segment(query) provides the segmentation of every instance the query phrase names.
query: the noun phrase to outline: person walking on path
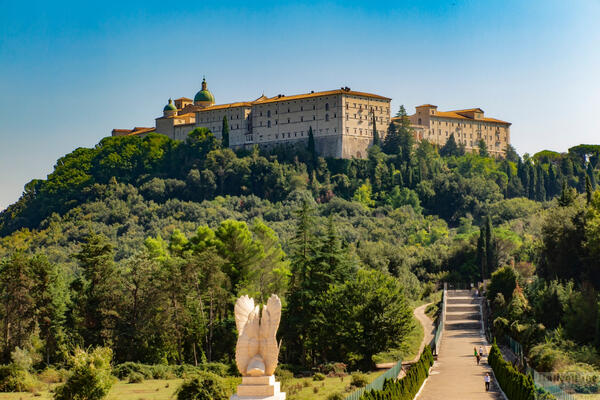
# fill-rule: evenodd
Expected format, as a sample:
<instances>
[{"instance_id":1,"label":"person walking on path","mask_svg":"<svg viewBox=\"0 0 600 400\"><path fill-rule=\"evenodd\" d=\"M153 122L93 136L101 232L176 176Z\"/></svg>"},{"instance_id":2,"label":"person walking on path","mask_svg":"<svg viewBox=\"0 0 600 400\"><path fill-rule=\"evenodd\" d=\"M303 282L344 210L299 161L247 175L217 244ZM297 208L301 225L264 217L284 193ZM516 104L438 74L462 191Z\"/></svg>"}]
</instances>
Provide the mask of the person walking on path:
<instances>
[{"instance_id":1,"label":"person walking on path","mask_svg":"<svg viewBox=\"0 0 600 400\"><path fill-rule=\"evenodd\" d=\"M488 372L487 372L484 377L485 387L486 391L489 391L491 379L490 373Z\"/></svg>"},{"instance_id":2,"label":"person walking on path","mask_svg":"<svg viewBox=\"0 0 600 400\"><path fill-rule=\"evenodd\" d=\"M480 357L483 357L484 353L484 349L482 345L481 347L480 345L479 352Z\"/></svg>"},{"instance_id":3,"label":"person walking on path","mask_svg":"<svg viewBox=\"0 0 600 400\"><path fill-rule=\"evenodd\" d=\"M478 353L476 356L477 365L478 365L480 364L481 354Z\"/></svg>"}]
</instances>

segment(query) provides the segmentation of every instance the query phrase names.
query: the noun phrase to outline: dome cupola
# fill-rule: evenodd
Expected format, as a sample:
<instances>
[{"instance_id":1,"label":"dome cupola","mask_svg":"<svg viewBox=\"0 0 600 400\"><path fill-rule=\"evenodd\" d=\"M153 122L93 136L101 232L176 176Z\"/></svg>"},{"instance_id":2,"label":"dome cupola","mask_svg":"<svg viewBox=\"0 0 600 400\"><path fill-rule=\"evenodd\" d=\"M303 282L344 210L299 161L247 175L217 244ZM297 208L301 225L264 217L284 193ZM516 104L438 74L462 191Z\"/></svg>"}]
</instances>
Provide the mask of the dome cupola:
<instances>
[{"instance_id":1,"label":"dome cupola","mask_svg":"<svg viewBox=\"0 0 600 400\"><path fill-rule=\"evenodd\" d=\"M165 117L170 116L175 116L177 113L177 109L173 102L171 98L170 97L168 104L164 107L163 112L163 113Z\"/></svg>"},{"instance_id":2,"label":"dome cupola","mask_svg":"<svg viewBox=\"0 0 600 400\"><path fill-rule=\"evenodd\" d=\"M215 104L214 96L212 94L207 88L206 80L203 77L202 85L202 89L195 95L194 100L194 105L205 107L207 107Z\"/></svg>"}]
</instances>

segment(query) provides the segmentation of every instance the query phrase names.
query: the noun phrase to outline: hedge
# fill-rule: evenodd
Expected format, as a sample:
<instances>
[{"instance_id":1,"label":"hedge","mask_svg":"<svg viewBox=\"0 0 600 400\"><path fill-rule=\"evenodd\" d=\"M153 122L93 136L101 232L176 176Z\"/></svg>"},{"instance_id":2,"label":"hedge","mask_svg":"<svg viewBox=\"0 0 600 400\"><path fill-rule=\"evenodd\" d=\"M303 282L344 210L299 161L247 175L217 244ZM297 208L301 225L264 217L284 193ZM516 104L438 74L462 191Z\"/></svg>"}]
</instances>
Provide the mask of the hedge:
<instances>
[{"instance_id":1,"label":"hedge","mask_svg":"<svg viewBox=\"0 0 600 400\"><path fill-rule=\"evenodd\" d=\"M488 362L491 366L494 372L497 381L509 400L535 400L536 390L533 380L530 375L525 375L519 372L513 367L511 363L504 360L497 344L494 342L488 357Z\"/></svg>"},{"instance_id":2,"label":"hedge","mask_svg":"<svg viewBox=\"0 0 600 400\"><path fill-rule=\"evenodd\" d=\"M372 390L364 393L359 400L412 400L418 392L424 381L428 377L430 368L434 362L431 347L426 345L418 362L411 367L403 378L399 380L395 379L386 379L382 390Z\"/></svg>"}]
</instances>

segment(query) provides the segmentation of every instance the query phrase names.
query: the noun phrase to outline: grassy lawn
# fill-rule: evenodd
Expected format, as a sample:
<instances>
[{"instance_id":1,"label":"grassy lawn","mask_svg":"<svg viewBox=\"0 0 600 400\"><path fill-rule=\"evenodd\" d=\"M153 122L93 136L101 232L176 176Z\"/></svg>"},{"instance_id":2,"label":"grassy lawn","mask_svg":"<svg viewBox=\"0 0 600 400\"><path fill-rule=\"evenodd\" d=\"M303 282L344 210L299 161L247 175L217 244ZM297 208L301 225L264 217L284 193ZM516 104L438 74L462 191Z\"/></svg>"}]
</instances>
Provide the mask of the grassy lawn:
<instances>
[{"instance_id":1,"label":"grassy lawn","mask_svg":"<svg viewBox=\"0 0 600 400\"><path fill-rule=\"evenodd\" d=\"M172 379L170 380L147 380L141 383L130 384L124 381L120 381L114 384L107 398L109 400L170 400L175 399L174 394L183 379ZM314 381L310 378L294 378L284 384L282 389L292 393L286 397L290 400L306 400L310 399L323 400L330 394L339 392L348 393L351 380L350 375L343 378L327 378L323 381ZM0 393L0 400L27 400L31 399L48 400L53 399L53 393L49 392L50 386L45 385L45 390L41 390L36 395L27 392L21 393ZM369 383L385 371L378 371L367 374ZM230 385L234 387L241 382L241 378L227 378Z\"/></svg>"},{"instance_id":2,"label":"grassy lawn","mask_svg":"<svg viewBox=\"0 0 600 400\"><path fill-rule=\"evenodd\" d=\"M338 393L349 394L354 390L350 388L351 377L349 375L343 378L337 377L328 377L323 381L313 381L312 378L295 378L283 386L282 390L287 392L287 400L325 400L331 394ZM386 371L375 371L367 374L369 383Z\"/></svg>"}]
</instances>

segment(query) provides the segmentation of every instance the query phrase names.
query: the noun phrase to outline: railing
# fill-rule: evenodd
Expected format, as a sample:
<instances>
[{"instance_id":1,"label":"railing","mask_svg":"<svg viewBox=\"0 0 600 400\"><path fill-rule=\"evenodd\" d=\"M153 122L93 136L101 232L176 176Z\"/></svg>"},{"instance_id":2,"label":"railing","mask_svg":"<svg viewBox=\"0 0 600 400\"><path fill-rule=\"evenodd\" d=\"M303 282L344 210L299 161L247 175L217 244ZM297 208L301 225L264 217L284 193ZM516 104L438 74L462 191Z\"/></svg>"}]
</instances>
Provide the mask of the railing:
<instances>
[{"instance_id":1,"label":"railing","mask_svg":"<svg viewBox=\"0 0 600 400\"><path fill-rule=\"evenodd\" d=\"M531 374L532 377L536 386L541 388L548 393L558 400L576 400L575 396L571 394L564 392L560 386L560 382L553 382L545 377L544 375L527 366L527 373Z\"/></svg>"},{"instance_id":2,"label":"railing","mask_svg":"<svg viewBox=\"0 0 600 400\"><path fill-rule=\"evenodd\" d=\"M575 400L575 396L564 391L559 378L554 382L552 378L548 379L548 376L554 375L550 373L541 373L535 370L526 364L526 362L522 345L511 337L507 335L506 338L510 348L517 357L522 365L526 365L526 372L532 376L535 385L554 397L557 400ZM542 395L538 398L543 399L547 398Z\"/></svg>"},{"instance_id":3,"label":"railing","mask_svg":"<svg viewBox=\"0 0 600 400\"><path fill-rule=\"evenodd\" d=\"M444 282L444 287L442 295L441 308L436 329L435 335L431 345L433 353L436 357L439 353L443 330L444 330L444 323L446 311L447 288L447 284Z\"/></svg>"},{"instance_id":4,"label":"railing","mask_svg":"<svg viewBox=\"0 0 600 400\"><path fill-rule=\"evenodd\" d=\"M359 400L363 393L369 390L382 390L384 383L386 379L397 379L398 376L402 368L402 359L390 369L383 374L378 377L372 382L364 387L358 389L346 397L345 400Z\"/></svg>"}]
</instances>

